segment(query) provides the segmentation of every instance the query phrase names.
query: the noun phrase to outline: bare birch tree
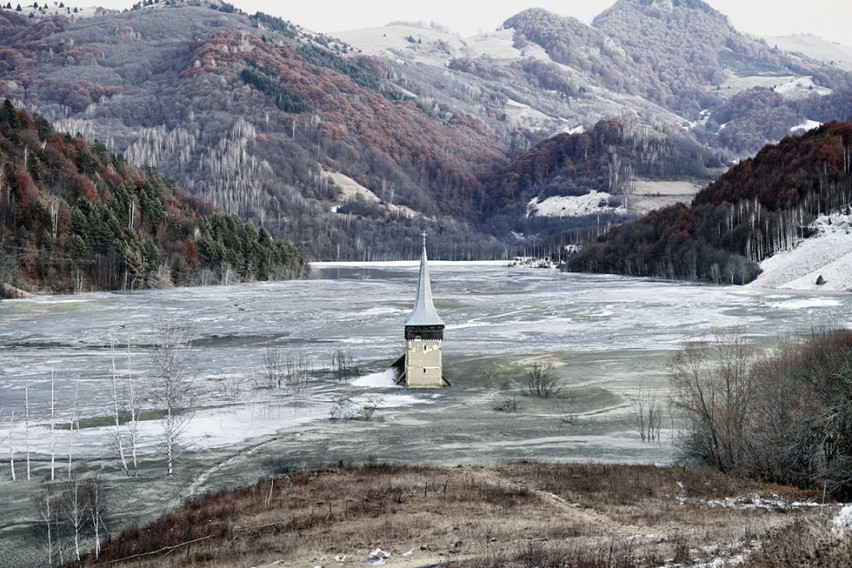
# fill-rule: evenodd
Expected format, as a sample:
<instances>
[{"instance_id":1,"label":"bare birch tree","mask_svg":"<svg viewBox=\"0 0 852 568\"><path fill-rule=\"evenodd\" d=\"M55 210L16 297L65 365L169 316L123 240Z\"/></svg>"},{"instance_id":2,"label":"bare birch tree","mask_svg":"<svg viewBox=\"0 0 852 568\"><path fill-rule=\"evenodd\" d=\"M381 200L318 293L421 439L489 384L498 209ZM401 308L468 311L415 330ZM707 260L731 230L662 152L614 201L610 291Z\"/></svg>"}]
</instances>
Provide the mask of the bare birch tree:
<instances>
[{"instance_id":1,"label":"bare birch tree","mask_svg":"<svg viewBox=\"0 0 852 568\"><path fill-rule=\"evenodd\" d=\"M70 480L72 473L72 460L75 435L75 426L76 426L79 434L79 425L76 424L77 420L78 399L79 389L79 376L75 382L75 392L74 401L70 423L68 454L68 476Z\"/></svg>"},{"instance_id":2,"label":"bare birch tree","mask_svg":"<svg viewBox=\"0 0 852 568\"><path fill-rule=\"evenodd\" d=\"M130 347L128 342L127 349L127 355L128 359L127 368L128 371L127 378L129 397L129 407L130 419L128 424L131 450L131 457L133 468L133 475L135 478L138 474L137 444L138 436L139 420L135 387L132 369L132 359Z\"/></svg>"},{"instance_id":3,"label":"bare birch tree","mask_svg":"<svg viewBox=\"0 0 852 568\"><path fill-rule=\"evenodd\" d=\"M154 362L160 376L159 395L159 402L164 413L162 424L165 446L167 475L173 475L175 444L178 439L186 430L193 416L192 403L191 379L186 366L189 345L185 336L185 330L171 321L164 321L159 328L159 342L156 346L153 353Z\"/></svg>"},{"instance_id":4,"label":"bare birch tree","mask_svg":"<svg viewBox=\"0 0 852 568\"><path fill-rule=\"evenodd\" d=\"M10 427L10 431L8 437L9 443L10 461L11 477L12 481L16 481L16 475L14 459L14 441L15 419L15 415L14 410L11 414Z\"/></svg>"},{"instance_id":5,"label":"bare birch tree","mask_svg":"<svg viewBox=\"0 0 852 568\"><path fill-rule=\"evenodd\" d=\"M25 440L26 462L26 469L27 481L31 480L31 464L30 455L31 451L30 444L30 423L29 416L30 412L29 397L29 378L25 383Z\"/></svg>"},{"instance_id":6,"label":"bare birch tree","mask_svg":"<svg viewBox=\"0 0 852 568\"><path fill-rule=\"evenodd\" d=\"M55 421L55 374L54 370L51 370L51 386L50 409L50 452L51 456L50 475L50 480L55 481L55 450L56 444Z\"/></svg>"},{"instance_id":7,"label":"bare birch tree","mask_svg":"<svg viewBox=\"0 0 852 568\"><path fill-rule=\"evenodd\" d=\"M111 362L111 378L113 401L113 415L115 428L113 435L114 440L121 464L125 474L130 475L130 474L124 450L120 413L120 407L118 385L118 373L116 363L116 342L114 333L112 333L110 340Z\"/></svg>"},{"instance_id":8,"label":"bare birch tree","mask_svg":"<svg viewBox=\"0 0 852 568\"><path fill-rule=\"evenodd\" d=\"M34 499L39 513L39 520L44 523L44 527L47 544L47 566L53 566L54 556L54 552L53 548L54 542L54 536L53 529L56 516L56 507L53 483L45 482L41 490Z\"/></svg>"},{"instance_id":9,"label":"bare birch tree","mask_svg":"<svg viewBox=\"0 0 852 568\"><path fill-rule=\"evenodd\" d=\"M104 520L107 510L106 504L107 500L104 485L100 476L96 475L86 479L85 489L91 526L93 533L95 549L94 547L95 560L99 558L101 546L100 543L100 527L105 525Z\"/></svg>"},{"instance_id":10,"label":"bare birch tree","mask_svg":"<svg viewBox=\"0 0 852 568\"><path fill-rule=\"evenodd\" d=\"M67 481L65 482L61 496L61 508L64 519L73 535L74 550L75 558L79 563L81 556L81 552L80 554L82 534L85 524L89 518L88 504L85 499L86 495L80 478L76 472L72 472Z\"/></svg>"}]
</instances>

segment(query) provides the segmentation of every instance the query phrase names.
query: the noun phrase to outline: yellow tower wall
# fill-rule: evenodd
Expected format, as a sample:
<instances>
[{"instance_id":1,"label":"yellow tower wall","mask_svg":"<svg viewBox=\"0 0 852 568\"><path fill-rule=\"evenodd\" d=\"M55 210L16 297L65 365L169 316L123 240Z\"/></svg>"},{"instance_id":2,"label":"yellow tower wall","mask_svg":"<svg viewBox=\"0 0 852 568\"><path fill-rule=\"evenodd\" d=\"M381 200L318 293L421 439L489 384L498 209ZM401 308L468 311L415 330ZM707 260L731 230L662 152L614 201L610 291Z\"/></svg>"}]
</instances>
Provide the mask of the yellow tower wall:
<instances>
[{"instance_id":1,"label":"yellow tower wall","mask_svg":"<svg viewBox=\"0 0 852 568\"><path fill-rule=\"evenodd\" d=\"M442 340L430 339L415 339L406 340L406 357L405 361L406 383L408 387L423 388L435 387L439 388L443 386L442 367Z\"/></svg>"}]
</instances>

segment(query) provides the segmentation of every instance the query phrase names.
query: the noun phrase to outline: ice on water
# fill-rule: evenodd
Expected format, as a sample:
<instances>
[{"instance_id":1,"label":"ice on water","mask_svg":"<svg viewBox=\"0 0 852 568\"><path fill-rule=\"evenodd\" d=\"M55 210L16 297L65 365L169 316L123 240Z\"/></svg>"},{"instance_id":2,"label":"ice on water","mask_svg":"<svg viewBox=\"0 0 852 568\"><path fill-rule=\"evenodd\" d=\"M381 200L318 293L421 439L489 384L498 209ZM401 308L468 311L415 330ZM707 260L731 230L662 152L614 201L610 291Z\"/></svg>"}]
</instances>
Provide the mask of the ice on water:
<instances>
[{"instance_id":1,"label":"ice on water","mask_svg":"<svg viewBox=\"0 0 852 568\"><path fill-rule=\"evenodd\" d=\"M32 445L45 450L44 430L48 419L51 372L55 377L58 420L69 420L78 388L76 417L109 417L112 404L112 340L119 346L115 353L120 385L128 372L128 343L133 377L143 406L153 404L155 377L150 354L162 322L168 319L183 324L192 343L188 364L199 403L207 409L197 413L185 443L194 448L214 447L274 432L282 428L327 417L332 388L358 398L371 389L388 389L381 371L401 353L404 317L411 308L416 281L416 263L320 264L308 280L120 293L95 293L0 302L0 440L7 436L13 410L18 418L16 439L21 440L25 384L29 385L32 419L42 431ZM728 288L612 276L567 274L552 270L511 269L496 263L434 263L431 267L433 292L446 325L445 356L563 352L652 351L676 350L684 341L707 335L720 328L738 327L753 341L772 346L780 336L809 331L816 326L852 324L852 295ZM271 348L310 360L315 368L330 367L332 352L341 348L351 353L356 363L365 368L363 377L343 385L319 386L297 404L284 395L254 388L265 350ZM76 445L92 453L108 444L109 428L91 428L82 430ZM434 399L391 391L382 397L386 407L430 402ZM155 422L142 429L149 445L161 435ZM452 382L463 387L463 377Z\"/></svg>"}]
</instances>

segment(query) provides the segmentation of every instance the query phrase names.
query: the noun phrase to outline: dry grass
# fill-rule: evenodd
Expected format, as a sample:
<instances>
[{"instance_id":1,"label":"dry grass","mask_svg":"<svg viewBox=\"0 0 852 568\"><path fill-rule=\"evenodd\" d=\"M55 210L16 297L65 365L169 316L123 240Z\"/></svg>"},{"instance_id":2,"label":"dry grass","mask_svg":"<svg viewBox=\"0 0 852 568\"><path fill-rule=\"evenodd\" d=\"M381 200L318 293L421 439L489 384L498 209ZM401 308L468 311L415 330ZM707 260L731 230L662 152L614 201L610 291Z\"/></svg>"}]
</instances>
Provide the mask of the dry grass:
<instances>
[{"instance_id":1,"label":"dry grass","mask_svg":"<svg viewBox=\"0 0 852 568\"><path fill-rule=\"evenodd\" d=\"M792 566L803 568L847 568L852 566L852 539L835 535L825 529L825 523L815 519L798 519L783 527L773 530L765 540L764 545L742 564L742 568L786 568Z\"/></svg>"},{"instance_id":2,"label":"dry grass","mask_svg":"<svg viewBox=\"0 0 852 568\"><path fill-rule=\"evenodd\" d=\"M338 565L360 563L376 546L392 553L388 566L418 566L455 560L464 567L515 566L573 566L595 568L662 565L667 560L697 560L713 547L735 542L748 543L763 534L776 533L808 516L804 510L712 506L709 500L729 497L799 499L808 496L791 489L736 480L699 468L521 463L502 466L468 466L450 467L374 465L295 472L245 488L197 499L148 527L129 530L104 546L99 562L87 557L84 566L260 566L278 562L277 566Z\"/></svg>"}]
</instances>

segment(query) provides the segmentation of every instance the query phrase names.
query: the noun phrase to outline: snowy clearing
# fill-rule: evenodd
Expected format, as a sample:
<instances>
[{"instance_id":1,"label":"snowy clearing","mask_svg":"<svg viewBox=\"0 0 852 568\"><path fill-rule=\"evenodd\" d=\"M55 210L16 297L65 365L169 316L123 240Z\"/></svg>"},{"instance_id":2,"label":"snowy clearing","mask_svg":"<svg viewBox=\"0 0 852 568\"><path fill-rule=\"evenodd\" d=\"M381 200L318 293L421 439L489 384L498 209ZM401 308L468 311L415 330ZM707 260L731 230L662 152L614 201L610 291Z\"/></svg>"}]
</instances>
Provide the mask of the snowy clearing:
<instances>
[{"instance_id":1,"label":"snowy clearing","mask_svg":"<svg viewBox=\"0 0 852 568\"><path fill-rule=\"evenodd\" d=\"M607 193L592 190L588 194L580 196L553 196L539 202L537 197L532 199L527 205L527 216L554 217L570 217L608 213L626 214L626 209L622 206L613 207L608 204L612 196Z\"/></svg>"},{"instance_id":2,"label":"snowy clearing","mask_svg":"<svg viewBox=\"0 0 852 568\"><path fill-rule=\"evenodd\" d=\"M577 127L567 126L568 122L563 119L557 119L527 105L511 99L508 99L504 108L507 120L514 124L523 126L540 128L549 127L554 120L559 120L566 124L564 130L571 132L575 131Z\"/></svg>"},{"instance_id":3,"label":"snowy clearing","mask_svg":"<svg viewBox=\"0 0 852 568\"><path fill-rule=\"evenodd\" d=\"M747 286L755 288L781 288L798 290L847 291L852 290L852 215L837 213L828 216L821 216L811 226L818 231L816 235L801 242L793 250L777 253L761 263L762 272L757 279ZM823 276L824 284L820 285L816 283L819 276Z\"/></svg>"},{"instance_id":4,"label":"snowy clearing","mask_svg":"<svg viewBox=\"0 0 852 568\"><path fill-rule=\"evenodd\" d=\"M467 40L468 49L466 55L473 56L483 55L498 59L520 59L523 55L521 51L514 47L514 29L503 29L497 31L479 34ZM537 44L529 47L539 48L541 52L540 56L547 57L543 50Z\"/></svg>"},{"instance_id":5,"label":"snowy clearing","mask_svg":"<svg viewBox=\"0 0 852 568\"><path fill-rule=\"evenodd\" d=\"M823 124L816 121L810 120L806 120L800 124L790 128L790 132L794 134L800 134L813 129L818 128Z\"/></svg>"},{"instance_id":6,"label":"snowy clearing","mask_svg":"<svg viewBox=\"0 0 852 568\"><path fill-rule=\"evenodd\" d=\"M631 212L641 215L646 214L653 210L662 208L678 202L689 204L697 192L707 185L705 181L691 180L661 181L636 179L634 183L634 188L630 195L628 205Z\"/></svg>"},{"instance_id":7,"label":"snowy clearing","mask_svg":"<svg viewBox=\"0 0 852 568\"><path fill-rule=\"evenodd\" d=\"M350 200L360 196L366 201L380 204L391 212L409 218L419 216L419 213L408 207L396 205L386 202L372 191L351 178L341 173L325 170L322 175L340 189L341 193L336 203L338 203L331 209L336 212L340 206L344 204ZM392 201L393 197L393 193L391 190L389 199Z\"/></svg>"},{"instance_id":8,"label":"snowy clearing","mask_svg":"<svg viewBox=\"0 0 852 568\"><path fill-rule=\"evenodd\" d=\"M787 98L804 98L816 94L823 96L831 94L832 90L815 84L812 76L802 76L786 82L780 83L775 86L775 92Z\"/></svg>"},{"instance_id":9,"label":"snowy clearing","mask_svg":"<svg viewBox=\"0 0 852 568\"><path fill-rule=\"evenodd\" d=\"M442 66L455 57L484 57L501 60L519 60L524 57L532 57L540 59L551 60L542 47L536 44L529 44L522 49L516 48L514 44L514 29L505 29L481 33L468 38L462 38L458 35L422 24L397 22L383 27L342 31L334 34L338 37L366 54L389 54L398 58Z\"/></svg>"},{"instance_id":10,"label":"snowy clearing","mask_svg":"<svg viewBox=\"0 0 852 568\"><path fill-rule=\"evenodd\" d=\"M732 96L744 90L757 87L772 90L787 99L798 99L810 97L815 94L828 95L832 93L831 89L816 85L811 76L797 76L793 75L783 76L768 76L760 75L743 77L731 75L720 85L721 89L720 93L724 96Z\"/></svg>"},{"instance_id":11,"label":"snowy clearing","mask_svg":"<svg viewBox=\"0 0 852 568\"><path fill-rule=\"evenodd\" d=\"M393 23L383 27L348 30L335 33L336 37L360 50L363 54L372 55L382 54L401 59L442 66L465 47L465 42L458 36L415 23Z\"/></svg>"}]
</instances>

